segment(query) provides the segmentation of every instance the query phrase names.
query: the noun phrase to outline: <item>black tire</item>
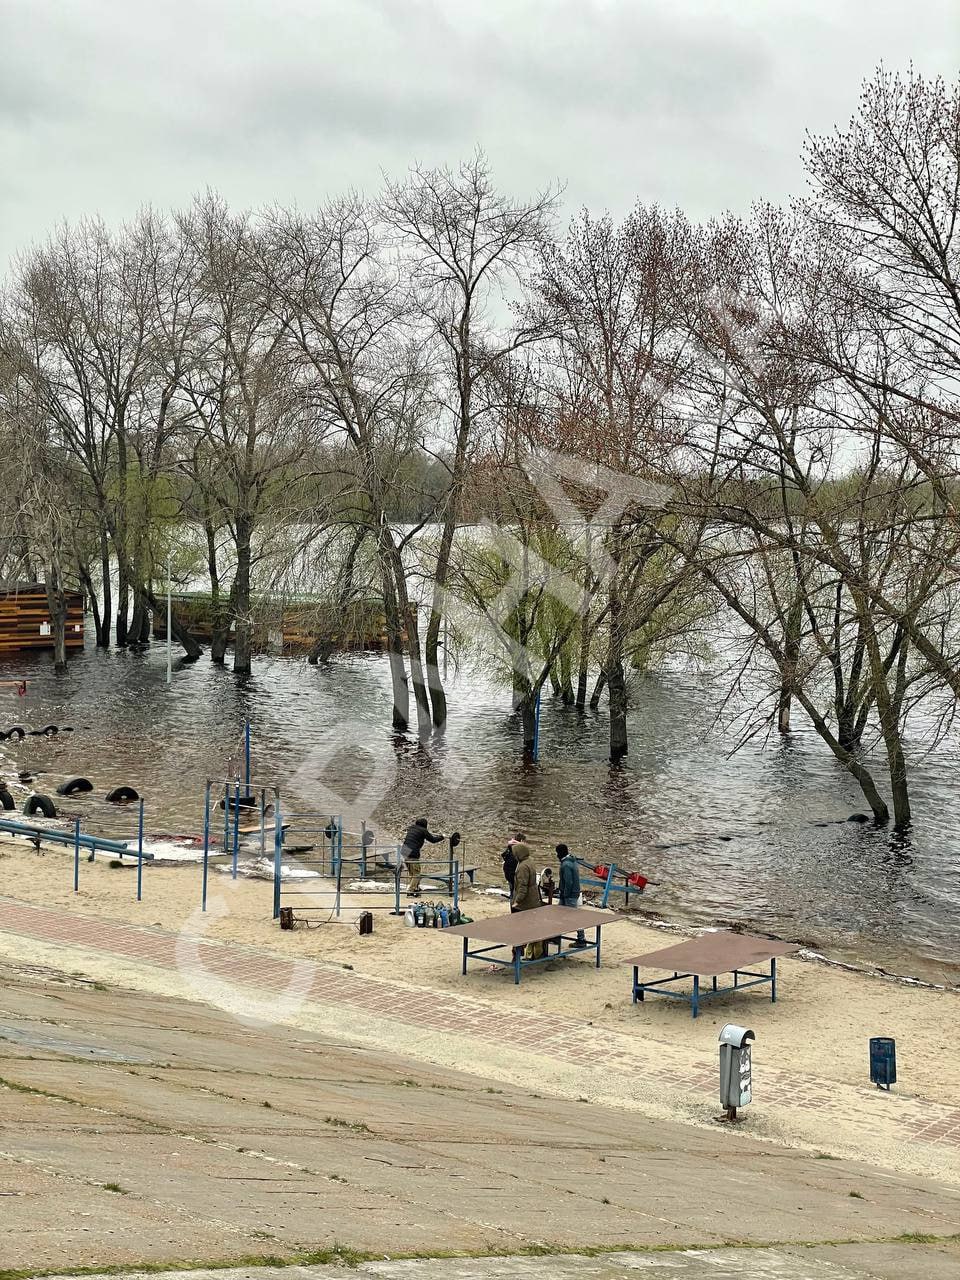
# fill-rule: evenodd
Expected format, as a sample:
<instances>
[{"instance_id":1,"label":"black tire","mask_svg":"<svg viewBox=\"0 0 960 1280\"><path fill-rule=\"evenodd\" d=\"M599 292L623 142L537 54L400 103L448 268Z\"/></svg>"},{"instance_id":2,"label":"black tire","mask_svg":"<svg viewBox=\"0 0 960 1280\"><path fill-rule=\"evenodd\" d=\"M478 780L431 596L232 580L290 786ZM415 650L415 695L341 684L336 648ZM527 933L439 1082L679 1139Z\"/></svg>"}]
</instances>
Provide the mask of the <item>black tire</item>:
<instances>
[{"instance_id":1,"label":"black tire","mask_svg":"<svg viewBox=\"0 0 960 1280\"><path fill-rule=\"evenodd\" d=\"M23 813L28 816L32 816L39 812L46 818L54 818L58 815L56 807L51 797L41 794L32 794L26 801L23 808Z\"/></svg>"},{"instance_id":2,"label":"black tire","mask_svg":"<svg viewBox=\"0 0 960 1280\"><path fill-rule=\"evenodd\" d=\"M5 787L0 790L0 809L7 811L15 810L15 800Z\"/></svg>"},{"instance_id":3,"label":"black tire","mask_svg":"<svg viewBox=\"0 0 960 1280\"><path fill-rule=\"evenodd\" d=\"M61 729L56 725L48 725L40 732L45 736L53 736L59 733Z\"/></svg>"},{"instance_id":4,"label":"black tire","mask_svg":"<svg viewBox=\"0 0 960 1280\"><path fill-rule=\"evenodd\" d=\"M139 793L132 787L126 785L122 785L112 789L106 794L105 799L107 802L115 804L123 804L132 802L140 799Z\"/></svg>"},{"instance_id":5,"label":"black tire","mask_svg":"<svg viewBox=\"0 0 960 1280\"><path fill-rule=\"evenodd\" d=\"M22 726L13 726L7 733L7 738L11 740L15 738L21 742L26 736L26 732Z\"/></svg>"},{"instance_id":6,"label":"black tire","mask_svg":"<svg viewBox=\"0 0 960 1280\"><path fill-rule=\"evenodd\" d=\"M8 732L0 730L0 741L5 741L8 737Z\"/></svg>"},{"instance_id":7,"label":"black tire","mask_svg":"<svg viewBox=\"0 0 960 1280\"><path fill-rule=\"evenodd\" d=\"M229 799L229 805L232 810L238 807L241 809L256 809L258 806L258 798L256 795L241 793L238 799L232 790ZM225 809L227 801L222 797L219 802L218 807L221 811Z\"/></svg>"},{"instance_id":8,"label":"black tire","mask_svg":"<svg viewBox=\"0 0 960 1280\"><path fill-rule=\"evenodd\" d=\"M92 792L93 788L93 784L86 778L82 777L75 777L67 780L60 784L56 789L57 794L63 796L70 796L75 794Z\"/></svg>"}]
</instances>

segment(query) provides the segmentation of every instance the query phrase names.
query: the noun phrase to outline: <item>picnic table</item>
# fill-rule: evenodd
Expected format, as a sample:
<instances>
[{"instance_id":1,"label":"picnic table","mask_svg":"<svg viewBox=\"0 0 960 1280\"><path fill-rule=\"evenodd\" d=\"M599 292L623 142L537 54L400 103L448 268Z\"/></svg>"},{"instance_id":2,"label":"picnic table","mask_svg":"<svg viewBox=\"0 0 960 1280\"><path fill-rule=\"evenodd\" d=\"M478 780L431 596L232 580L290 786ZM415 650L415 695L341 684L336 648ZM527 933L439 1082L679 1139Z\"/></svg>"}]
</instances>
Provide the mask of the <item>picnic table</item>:
<instances>
[{"instance_id":1,"label":"picnic table","mask_svg":"<svg viewBox=\"0 0 960 1280\"><path fill-rule=\"evenodd\" d=\"M630 959L624 962L633 966L632 998L634 1005L648 994L659 994L690 1002L694 1019L698 1016L701 999L757 985L770 985L772 1003L777 999L777 958L797 952L798 947L793 944L731 931L712 931L693 939ZM644 983L639 982L640 968L674 971L673 976ZM668 984L682 981L693 978L692 993L668 989ZM732 985L719 987L718 976L730 973L734 976ZM703 992L700 981L704 976L711 979L711 987ZM769 964L769 972L758 972L754 966Z\"/></svg>"},{"instance_id":2,"label":"picnic table","mask_svg":"<svg viewBox=\"0 0 960 1280\"><path fill-rule=\"evenodd\" d=\"M551 906L542 907L479 920L443 929L443 934L462 937L462 974L466 975L468 960L482 958L491 963L513 968L515 984L519 984L522 968L575 954L595 953L595 965L599 969L601 960L601 931L603 926L617 921L619 917L614 913L592 909ZM546 943L546 953L539 959L524 959L523 950L527 945L539 942ZM588 930L593 932L595 940L577 945L576 933ZM470 942L484 942L492 945L472 948ZM552 944L558 948L551 953L549 949Z\"/></svg>"}]
</instances>

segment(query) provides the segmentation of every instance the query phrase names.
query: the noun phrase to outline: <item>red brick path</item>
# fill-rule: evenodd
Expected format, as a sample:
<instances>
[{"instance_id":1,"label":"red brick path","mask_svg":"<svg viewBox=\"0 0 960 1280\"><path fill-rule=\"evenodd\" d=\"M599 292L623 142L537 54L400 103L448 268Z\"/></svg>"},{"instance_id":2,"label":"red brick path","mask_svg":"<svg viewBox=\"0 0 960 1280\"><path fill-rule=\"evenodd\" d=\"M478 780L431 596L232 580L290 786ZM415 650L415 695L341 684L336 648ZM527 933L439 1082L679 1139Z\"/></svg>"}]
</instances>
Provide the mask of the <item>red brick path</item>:
<instances>
[{"instance_id":1,"label":"red brick path","mask_svg":"<svg viewBox=\"0 0 960 1280\"><path fill-rule=\"evenodd\" d=\"M302 960L290 961L261 949L234 944L204 941L152 927L147 928L61 910L46 909L0 897L0 930L43 942L82 947L180 972L189 978L194 968L216 980L235 983L261 997L283 996L288 990L299 998L352 1007L426 1031L451 1030L504 1047L519 1046L577 1066L601 1065L604 1069L641 1074L673 1090L714 1097L717 1077L713 1068L696 1071L667 1044L657 1044L657 1067L639 1059L626 1035L615 1030L592 1026L588 1040L581 1022L548 1014L512 1011L506 1019L501 1009L471 998L437 991L422 992L391 982ZM763 1097L782 1106L848 1115L850 1101L858 1097L875 1101L876 1091L868 1085L861 1088L808 1076L798 1082L793 1074L763 1066ZM896 1124L910 1140L960 1146L960 1109L925 1100L894 1095L886 1099L895 1110Z\"/></svg>"}]
</instances>

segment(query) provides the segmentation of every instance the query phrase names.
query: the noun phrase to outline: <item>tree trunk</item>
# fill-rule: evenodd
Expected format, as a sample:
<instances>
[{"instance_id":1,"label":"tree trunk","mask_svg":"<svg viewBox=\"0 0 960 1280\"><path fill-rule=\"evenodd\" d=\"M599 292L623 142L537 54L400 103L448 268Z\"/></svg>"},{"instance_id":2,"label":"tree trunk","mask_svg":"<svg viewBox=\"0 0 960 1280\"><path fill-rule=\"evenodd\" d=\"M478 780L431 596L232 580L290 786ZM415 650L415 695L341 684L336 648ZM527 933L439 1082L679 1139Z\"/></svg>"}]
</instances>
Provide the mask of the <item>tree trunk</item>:
<instances>
[{"instance_id":1,"label":"tree trunk","mask_svg":"<svg viewBox=\"0 0 960 1280\"><path fill-rule=\"evenodd\" d=\"M183 660L189 662L196 661L202 653L202 648L194 636L177 619L176 614L172 614L171 621L171 630L173 638L184 650ZM151 587L144 587L144 594L154 617L162 617L166 621L166 598L159 599Z\"/></svg>"},{"instance_id":2,"label":"tree trunk","mask_svg":"<svg viewBox=\"0 0 960 1280\"><path fill-rule=\"evenodd\" d=\"M128 642L134 644L142 643L144 639L144 625L148 618L148 613L142 589L135 588L133 594L133 611L128 633Z\"/></svg>"},{"instance_id":3,"label":"tree trunk","mask_svg":"<svg viewBox=\"0 0 960 1280\"><path fill-rule=\"evenodd\" d=\"M628 752L626 680L623 659L623 644L621 610L616 570L611 581L609 607L609 632L606 668L610 719L609 728L609 755L611 763L617 764Z\"/></svg>"},{"instance_id":4,"label":"tree trunk","mask_svg":"<svg viewBox=\"0 0 960 1280\"><path fill-rule=\"evenodd\" d=\"M223 600L218 584L215 603L212 607L212 631L211 660L218 665L224 665L226 652L229 642L234 603L235 582L231 587L226 601Z\"/></svg>"},{"instance_id":5,"label":"tree trunk","mask_svg":"<svg viewBox=\"0 0 960 1280\"><path fill-rule=\"evenodd\" d=\"M100 546L102 591L101 595L102 603L101 625L97 635L97 647L106 649L110 647L111 641L112 615L112 587L110 567L110 553L108 537L106 526L102 523L100 533Z\"/></svg>"},{"instance_id":6,"label":"tree trunk","mask_svg":"<svg viewBox=\"0 0 960 1280\"><path fill-rule=\"evenodd\" d=\"M528 692L519 706L521 718L524 758L532 759L537 746L536 739L536 694Z\"/></svg>"},{"instance_id":7,"label":"tree trunk","mask_svg":"<svg viewBox=\"0 0 960 1280\"><path fill-rule=\"evenodd\" d=\"M912 817L908 786L908 779L906 762L898 734L896 745L889 753L889 769L894 810L894 825L896 830L903 831L911 825Z\"/></svg>"},{"instance_id":8,"label":"tree trunk","mask_svg":"<svg viewBox=\"0 0 960 1280\"><path fill-rule=\"evenodd\" d=\"M410 679L413 686L418 724L418 737L424 741L429 738L432 726L430 694L421 653L417 616L408 594L404 567L401 554L384 519L381 523L378 543L380 552L392 572L392 584L401 622L406 634L406 647L410 663Z\"/></svg>"},{"instance_id":9,"label":"tree trunk","mask_svg":"<svg viewBox=\"0 0 960 1280\"><path fill-rule=\"evenodd\" d=\"M249 675L252 667L252 637L253 627L251 597L251 530L245 518L237 521L237 534L236 543L237 561L232 596L232 613L234 628L234 647L233 670L235 674Z\"/></svg>"},{"instance_id":10,"label":"tree trunk","mask_svg":"<svg viewBox=\"0 0 960 1280\"><path fill-rule=\"evenodd\" d=\"M67 665L65 631L67 608L58 566L52 562L48 567L45 577L46 596L51 623L52 636L54 643L54 668L57 673L65 672Z\"/></svg>"},{"instance_id":11,"label":"tree trunk","mask_svg":"<svg viewBox=\"0 0 960 1280\"><path fill-rule=\"evenodd\" d=\"M356 558L368 531L365 527L361 526L355 530L353 540L346 560L339 573L339 584L335 604L336 617L343 618L354 591L354 578ZM326 634L318 637L313 644L308 655L308 662L315 666L319 661L328 662L336 645L331 635ZM396 603L394 598L394 611L396 611Z\"/></svg>"},{"instance_id":12,"label":"tree trunk","mask_svg":"<svg viewBox=\"0 0 960 1280\"><path fill-rule=\"evenodd\" d=\"M882 825L889 821L889 810L878 790L870 772L858 759L855 755L844 748L830 730L823 717L817 710L802 689L795 690L797 699L803 707L821 738L827 743L836 758L857 781L872 812L877 823Z\"/></svg>"},{"instance_id":13,"label":"tree trunk","mask_svg":"<svg viewBox=\"0 0 960 1280\"><path fill-rule=\"evenodd\" d=\"M589 603L586 603L579 624L578 676L575 703L577 710L583 712L585 708L589 676L590 654L593 627L591 621ZM593 584L591 572L592 538L592 530L589 524L586 530L584 581L584 591L587 601Z\"/></svg>"},{"instance_id":14,"label":"tree trunk","mask_svg":"<svg viewBox=\"0 0 960 1280\"><path fill-rule=\"evenodd\" d=\"M563 704L567 706L573 705L574 699L572 684L571 661L568 642L564 644L559 656L560 668L560 694Z\"/></svg>"},{"instance_id":15,"label":"tree trunk","mask_svg":"<svg viewBox=\"0 0 960 1280\"><path fill-rule=\"evenodd\" d=\"M444 515L444 524L434 572L434 589L431 612L426 635L425 656L430 692L433 724L439 728L445 724L447 717L447 702L438 665L439 640L443 613L443 596L447 584L451 552L459 515L467 449L471 433L473 376L471 370L470 305L468 301L461 323L461 349L458 363L460 412L451 471L451 483Z\"/></svg>"},{"instance_id":16,"label":"tree trunk","mask_svg":"<svg viewBox=\"0 0 960 1280\"><path fill-rule=\"evenodd\" d=\"M868 650L879 721L886 751L894 808L894 822L896 830L903 830L911 825L911 817L906 762L903 750L900 721L901 698L892 698L887 682L887 673L881 657L875 633L871 628L868 637ZM905 684L906 642L902 641L898 657L898 684L901 694Z\"/></svg>"},{"instance_id":17,"label":"tree trunk","mask_svg":"<svg viewBox=\"0 0 960 1280\"><path fill-rule=\"evenodd\" d=\"M148 603L146 597L145 589L142 589L139 593L141 608L140 627L136 637L141 644L148 644L150 640L151 624L151 616Z\"/></svg>"},{"instance_id":18,"label":"tree trunk","mask_svg":"<svg viewBox=\"0 0 960 1280\"><path fill-rule=\"evenodd\" d=\"M118 559L118 574L115 627L117 645L123 648L128 642L128 623L129 585L123 557L121 555Z\"/></svg>"},{"instance_id":19,"label":"tree trunk","mask_svg":"<svg viewBox=\"0 0 960 1280\"><path fill-rule=\"evenodd\" d=\"M599 708L601 696L604 689L606 687L607 677L606 671L602 670L599 674L591 696L589 705L591 710L596 710Z\"/></svg>"},{"instance_id":20,"label":"tree trunk","mask_svg":"<svg viewBox=\"0 0 960 1280\"><path fill-rule=\"evenodd\" d=\"M609 658L607 672L608 694L610 717L609 738L611 763L617 763L628 754L627 707L626 684L622 657L618 654Z\"/></svg>"},{"instance_id":21,"label":"tree trunk","mask_svg":"<svg viewBox=\"0 0 960 1280\"><path fill-rule=\"evenodd\" d=\"M392 726L395 732L407 733L409 727L409 687L403 652L402 627L390 565L382 565L382 574L386 622L388 659L390 668L393 694Z\"/></svg>"},{"instance_id":22,"label":"tree trunk","mask_svg":"<svg viewBox=\"0 0 960 1280\"><path fill-rule=\"evenodd\" d=\"M790 607L785 630L783 650L784 657L781 669L781 681L778 699L777 718L777 729L782 734L789 733L793 687L795 683L800 655L800 633L803 616L803 597L798 593Z\"/></svg>"},{"instance_id":23,"label":"tree trunk","mask_svg":"<svg viewBox=\"0 0 960 1280\"><path fill-rule=\"evenodd\" d=\"M578 672L575 705L579 711L584 711L586 704L589 670L590 647L591 633L588 612L583 617L580 624L580 640L578 660Z\"/></svg>"},{"instance_id":24,"label":"tree trunk","mask_svg":"<svg viewBox=\"0 0 960 1280\"><path fill-rule=\"evenodd\" d=\"M103 635L103 626L98 597L93 582L88 565L78 562L78 575L82 586L86 594L94 621L96 642L97 647L107 647L102 643Z\"/></svg>"}]
</instances>

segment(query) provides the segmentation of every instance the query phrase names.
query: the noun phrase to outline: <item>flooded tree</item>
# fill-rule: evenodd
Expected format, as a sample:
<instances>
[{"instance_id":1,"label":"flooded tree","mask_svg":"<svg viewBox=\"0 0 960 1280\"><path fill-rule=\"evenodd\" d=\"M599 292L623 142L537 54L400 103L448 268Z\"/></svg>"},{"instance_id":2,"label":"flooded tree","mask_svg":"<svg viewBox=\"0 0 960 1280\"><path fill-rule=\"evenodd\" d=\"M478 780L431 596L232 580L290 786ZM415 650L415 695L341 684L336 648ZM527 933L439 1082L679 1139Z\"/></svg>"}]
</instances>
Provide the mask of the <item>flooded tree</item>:
<instances>
[{"instance_id":1,"label":"flooded tree","mask_svg":"<svg viewBox=\"0 0 960 1280\"><path fill-rule=\"evenodd\" d=\"M606 636L601 672L610 707L610 757L615 763L628 753L627 657L631 635L648 626L671 592L686 576L685 567L650 594L645 591L647 565L665 549L658 527L673 459L682 436L674 398L686 359L682 284L691 232L683 216L640 206L621 225L585 212L571 224L564 242L543 247L538 276L540 322L555 335L550 347L557 404L548 444L575 465L567 468L567 494L592 535L591 574L602 563L604 602L602 614L582 619L578 703L582 707L589 654L602 621Z\"/></svg>"},{"instance_id":2,"label":"flooded tree","mask_svg":"<svg viewBox=\"0 0 960 1280\"><path fill-rule=\"evenodd\" d=\"M217 560L211 533L220 520L229 532L232 579L225 615L218 612L218 622L233 626L233 671L243 675L251 671L254 642L255 574L270 554L273 542L302 523L309 500L310 463L323 431L291 364L285 347L286 317L258 268L261 245L250 217L230 214L222 202L212 196L198 203L179 222L180 236L191 245L199 266L190 283L197 292L193 330L182 376L182 431L190 476L200 495L211 570ZM221 629L214 656L221 656L225 641Z\"/></svg>"},{"instance_id":3,"label":"flooded tree","mask_svg":"<svg viewBox=\"0 0 960 1280\"><path fill-rule=\"evenodd\" d=\"M503 298L522 290L535 254L546 239L555 198L549 190L527 201L518 201L496 190L486 158L479 153L456 168L414 169L405 183L388 183L380 204L381 215L397 236L419 311L426 323L428 339L436 344L439 418L436 430L450 448L443 460L450 477L440 512L440 533L432 570L432 602L424 649L433 724L443 726L447 717L446 696L438 662L444 595L448 581L453 543L460 516L471 448L482 407L478 404L477 387L502 362L540 336L536 327L512 325Z\"/></svg>"},{"instance_id":4,"label":"flooded tree","mask_svg":"<svg viewBox=\"0 0 960 1280\"><path fill-rule=\"evenodd\" d=\"M333 202L312 216L277 213L270 219L261 267L284 312L284 337L296 356L311 407L327 430L347 444L349 452L340 471L341 503L335 519L369 537L378 552L393 692L393 728L406 732L410 719L407 659L420 738L428 737L432 723L416 603L411 592L407 548L415 530L400 531L390 519L407 487L406 460L421 447L432 419L431 383L424 355L416 338L416 315L396 265L385 255L372 210L359 198Z\"/></svg>"}]
</instances>

